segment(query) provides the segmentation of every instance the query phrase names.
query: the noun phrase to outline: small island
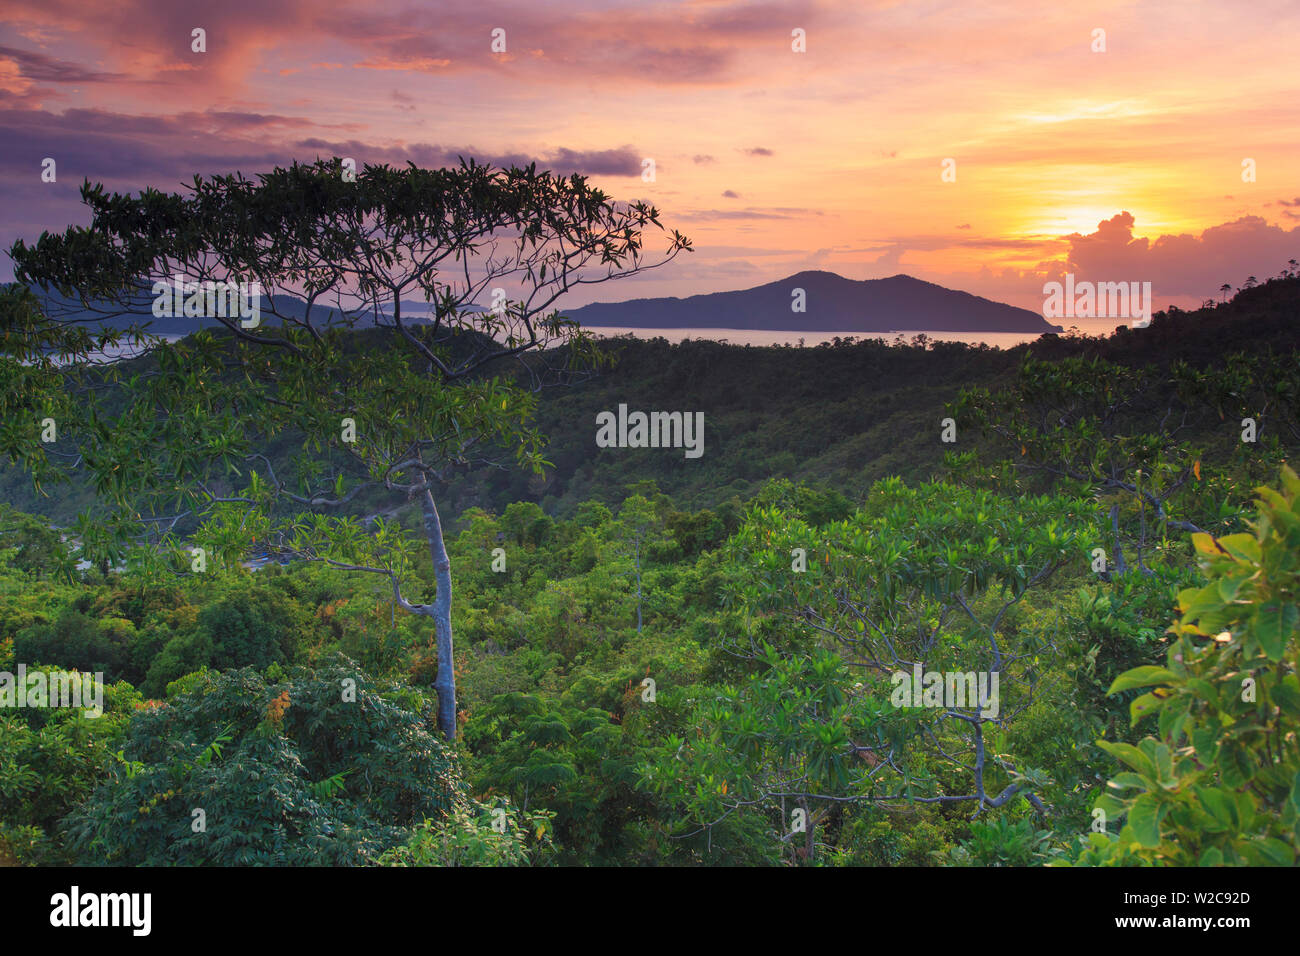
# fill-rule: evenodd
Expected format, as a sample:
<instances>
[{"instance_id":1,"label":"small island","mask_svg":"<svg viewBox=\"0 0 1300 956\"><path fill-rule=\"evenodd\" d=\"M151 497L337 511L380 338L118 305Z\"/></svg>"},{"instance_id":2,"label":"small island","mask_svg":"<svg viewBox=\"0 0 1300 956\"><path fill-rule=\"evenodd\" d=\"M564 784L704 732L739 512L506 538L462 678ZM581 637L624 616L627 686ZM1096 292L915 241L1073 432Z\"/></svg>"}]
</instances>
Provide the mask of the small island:
<instances>
[{"instance_id":1,"label":"small island","mask_svg":"<svg viewBox=\"0 0 1300 956\"><path fill-rule=\"evenodd\" d=\"M584 326L646 328L702 328L851 333L915 331L965 332L1061 333L1064 329L1047 321L1038 313L947 288L902 274L883 279L853 280L828 271L802 271L784 279L748 289L686 297L643 298L614 303L596 303L566 311L566 315Z\"/></svg>"}]
</instances>

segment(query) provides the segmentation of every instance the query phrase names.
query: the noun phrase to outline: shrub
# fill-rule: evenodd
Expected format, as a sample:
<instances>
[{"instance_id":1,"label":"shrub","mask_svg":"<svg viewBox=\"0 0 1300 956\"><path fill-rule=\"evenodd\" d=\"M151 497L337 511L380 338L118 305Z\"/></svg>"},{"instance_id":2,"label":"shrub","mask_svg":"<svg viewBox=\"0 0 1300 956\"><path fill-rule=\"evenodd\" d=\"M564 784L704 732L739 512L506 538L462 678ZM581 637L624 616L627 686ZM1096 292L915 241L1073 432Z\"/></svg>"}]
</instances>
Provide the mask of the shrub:
<instances>
[{"instance_id":1,"label":"shrub","mask_svg":"<svg viewBox=\"0 0 1300 956\"><path fill-rule=\"evenodd\" d=\"M350 661L338 656L314 670L294 667L285 681L272 684L252 668L187 680L190 687L167 704L137 714L107 781L65 820L70 846L83 862L137 865L353 865L366 863L409 838L411 828L428 819L439 820L451 809L458 786L458 771L452 756L434 734L431 712L410 710L377 687ZM354 700L344 692L355 681Z\"/></svg>"},{"instance_id":2,"label":"shrub","mask_svg":"<svg viewBox=\"0 0 1300 956\"><path fill-rule=\"evenodd\" d=\"M1262 486L1252 532L1224 536L1192 535L1208 584L1179 593L1180 618L1172 627L1166 667L1142 666L1120 675L1111 687L1111 694L1134 688L1152 688L1131 702L1132 723L1156 718L1158 732L1136 745L1099 742L1126 767L1111 779L1096 806L1110 818L1125 818L1118 835L1091 833L1078 861L1090 864L1144 863L1151 865L1294 865L1300 834L1300 683L1297 673L1300 584L1300 477L1284 466L1281 491Z\"/></svg>"}]
</instances>

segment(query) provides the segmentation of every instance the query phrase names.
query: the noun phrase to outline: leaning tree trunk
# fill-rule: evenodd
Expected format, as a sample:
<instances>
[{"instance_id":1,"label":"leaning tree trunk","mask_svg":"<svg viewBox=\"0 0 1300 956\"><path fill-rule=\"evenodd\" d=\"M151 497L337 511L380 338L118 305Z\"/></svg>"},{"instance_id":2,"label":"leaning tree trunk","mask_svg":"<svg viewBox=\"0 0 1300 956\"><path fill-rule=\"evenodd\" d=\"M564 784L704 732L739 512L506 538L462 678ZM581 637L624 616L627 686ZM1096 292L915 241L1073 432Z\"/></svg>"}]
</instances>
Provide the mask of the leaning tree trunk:
<instances>
[{"instance_id":1,"label":"leaning tree trunk","mask_svg":"<svg viewBox=\"0 0 1300 956\"><path fill-rule=\"evenodd\" d=\"M449 557L445 546L440 519L431 491L427 487L424 491L423 511L425 532L435 573L436 595L434 603L427 607L434 621L438 664L437 676L434 685L438 698L438 726L443 735L450 741L457 737L457 718L451 611L452 592Z\"/></svg>"}]
</instances>

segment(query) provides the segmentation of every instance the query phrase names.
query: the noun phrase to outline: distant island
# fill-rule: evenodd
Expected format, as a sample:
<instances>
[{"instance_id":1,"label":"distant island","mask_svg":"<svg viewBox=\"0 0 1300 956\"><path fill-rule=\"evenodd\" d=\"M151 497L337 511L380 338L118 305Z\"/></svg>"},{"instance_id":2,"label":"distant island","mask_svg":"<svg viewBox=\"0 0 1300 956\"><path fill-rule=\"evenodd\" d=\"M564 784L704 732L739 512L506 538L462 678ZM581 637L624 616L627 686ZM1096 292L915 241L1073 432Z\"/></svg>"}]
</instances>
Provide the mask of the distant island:
<instances>
[{"instance_id":1,"label":"distant island","mask_svg":"<svg viewBox=\"0 0 1300 956\"><path fill-rule=\"evenodd\" d=\"M596 303L563 312L568 318L590 327L612 326L634 328L715 328L760 330L857 333L866 332L917 331L1060 333L1064 328L1050 323L1037 313L899 274L885 279L853 280L828 271L806 271L750 289L691 296L636 299L613 303ZM796 289L803 289L804 312L792 310Z\"/></svg>"},{"instance_id":2,"label":"distant island","mask_svg":"<svg viewBox=\"0 0 1300 956\"><path fill-rule=\"evenodd\" d=\"M835 333L875 333L912 331L959 332L1060 333L1064 328L1047 322L1040 314L900 274L885 279L853 280L828 271L805 271L755 288L686 297L643 298L562 310L562 314L586 327L613 327L657 329L696 328ZM122 329L139 322L157 335L184 336L198 329L221 325L215 318L153 316L153 298L144 288L124 307L99 302L86 309L74 299L35 289L46 308L64 319ZM283 294L262 299L263 323L280 325L279 318L271 315L273 301L280 314L300 318L306 314L306 304L295 296ZM416 321L428 316L428 303L403 300L403 314ZM338 314L318 305L314 314L320 326L339 321ZM796 289L802 289L803 312L792 310ZM357 317L358 327L373 326L373 316L367 313Z\"/></svg>"}]
</instances>

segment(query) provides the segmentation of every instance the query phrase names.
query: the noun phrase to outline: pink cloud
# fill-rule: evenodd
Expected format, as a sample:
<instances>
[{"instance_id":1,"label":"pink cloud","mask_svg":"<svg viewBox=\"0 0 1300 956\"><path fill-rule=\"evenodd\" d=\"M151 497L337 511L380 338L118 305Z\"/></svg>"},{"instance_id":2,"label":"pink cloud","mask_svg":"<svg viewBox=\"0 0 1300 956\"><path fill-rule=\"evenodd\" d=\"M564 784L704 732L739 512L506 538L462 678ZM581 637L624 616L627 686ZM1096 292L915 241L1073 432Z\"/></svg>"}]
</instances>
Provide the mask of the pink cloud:
<instances>
[{"instance_id":1,"label":"pink cloud","mask_svg":"<svg viewBox=\"0 0 1300 956\"><path fill-rule=\"evenodd\" d=\"M1210 297L1224 281L1237 285L1251 274L1263 279L1280 271L1288 259L1300 257L1300 225L1289 230L1270 224L1261 216L1246 216L1206 229L1199 234L1162 235L1153 240L1134 236L1134 217L1126 211L1100 223L1096 232L1088 235L1072 234L1064 238L1071 244L1063 262L1058 265L1057 272L1074 272L1076 277L1101 281L1151 281L1160 295Z\"/></svg>"}]
</instances>

